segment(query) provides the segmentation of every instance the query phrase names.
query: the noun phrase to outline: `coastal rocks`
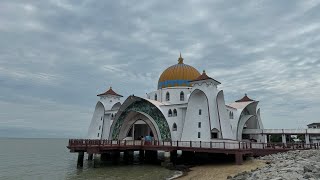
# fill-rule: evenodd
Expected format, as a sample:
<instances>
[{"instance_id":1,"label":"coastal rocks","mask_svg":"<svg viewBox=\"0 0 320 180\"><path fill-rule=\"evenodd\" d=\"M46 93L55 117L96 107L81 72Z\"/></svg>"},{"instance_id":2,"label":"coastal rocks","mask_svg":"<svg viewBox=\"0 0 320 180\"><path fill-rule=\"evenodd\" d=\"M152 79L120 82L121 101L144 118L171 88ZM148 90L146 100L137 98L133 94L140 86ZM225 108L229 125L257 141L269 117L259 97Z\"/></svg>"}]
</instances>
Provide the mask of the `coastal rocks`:
<instances>
[{"instance_id":1,"label":"coastal rocks","mask_svg":"<svg viewBox=\"0 0 320 180\"><path fill-rule=\"evenodd\" d=\"M270 180L270 179L275 180L313 180L320 179L320 150L299 150L295 151L290 151L283 153L274 154L258 158L265 161L266 165L265 167L259 168L250 172L243 172L233 177L229 177L229 179L236 180Z\"/></svg>"}]
</instances>

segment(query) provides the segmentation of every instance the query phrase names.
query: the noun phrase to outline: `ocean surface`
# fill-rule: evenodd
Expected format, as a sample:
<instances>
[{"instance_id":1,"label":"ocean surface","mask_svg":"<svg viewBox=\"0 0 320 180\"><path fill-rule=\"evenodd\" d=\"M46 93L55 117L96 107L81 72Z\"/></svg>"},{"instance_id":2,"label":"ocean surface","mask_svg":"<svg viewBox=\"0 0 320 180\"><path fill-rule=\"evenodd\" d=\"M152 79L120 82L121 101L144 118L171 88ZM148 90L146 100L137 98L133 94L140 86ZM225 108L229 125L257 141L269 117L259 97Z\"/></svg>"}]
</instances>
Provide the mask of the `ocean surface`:
<instances>
[{"instance_id":1,"label":"ocean surface","mask_svg":"<svg viewBox=\"0 0 320 180\"><path fill-rule=\"evenodd\" d=\"M165 179L171 177L175 172L165 169L160 166L148 165L121 165L115 166L109 165L97 168L92 168L92 163L85 160L83 169L77 169L76 165L77 163L77 153L70 153L66 147L68 143L68 139L28 139L6 138L0 138L0 180L60 180L64 179L73 180L102 179L115 180L123 180L127 179L134 180L150 180Z\"/></svg>"}]
</instances>

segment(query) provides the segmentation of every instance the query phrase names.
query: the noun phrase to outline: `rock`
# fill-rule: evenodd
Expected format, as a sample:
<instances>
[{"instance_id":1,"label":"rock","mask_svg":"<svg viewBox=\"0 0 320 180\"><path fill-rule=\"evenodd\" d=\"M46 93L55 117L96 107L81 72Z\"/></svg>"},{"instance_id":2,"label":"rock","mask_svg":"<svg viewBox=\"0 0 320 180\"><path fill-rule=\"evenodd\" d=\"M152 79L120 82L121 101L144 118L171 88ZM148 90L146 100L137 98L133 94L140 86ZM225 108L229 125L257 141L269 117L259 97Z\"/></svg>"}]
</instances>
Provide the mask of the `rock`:
<instances>
[{"instance_id":1,"label":"rock","mask_svg":"<svg viewBox=\"0 0 320 180\"><path fill-rule=\"evenodd\" d=\"M232 179L232 176L228 176L227 179Z\"/></svg>"},{"instance_id":2,"label":"rock","mask_svg":"<svg viewBox=\"0 0 320 180\"><path fill-rule=\"evenodd\" d=\"M262 157L258 159L265 160L266 166L252 170L249 172L244 172L240 173L231 179L238 180L242 180L246 179L251 180L261 179L264 180L268 179L279 180L313 180L320 179L320 150L298 150L296 151L291 151L269 155Z\"/></svg>"},{"instance_id":3,"label":"rock","mask_svg":"<svg viewBox=\"0 0 320 180\"><path fill-rule=\"evenodd\" d=\"M313 168L313 166L311 165L306 165L303 167L304 173L308 172L312 172Z\"/></svg>"},{"instance_id":4,"label":"rock","mask_svg":"<svg viewBox=\"0 0 320 180\"><path fill-rule=\"evenodd\" d=\"M308 179L313 178L313 174L309 172L308 172L304 174L303 178L304 178Z\"/></svg>"},{"instance_id":5,"label":"rock","mask_svg":"<svg viewBox=\"0 0 320 180\"><path fill-rule=\"evenodd\" d=\"M281 177L277 177L272 179L270 180L283 180L283 178Z\"/></svg>"}]
</instances>

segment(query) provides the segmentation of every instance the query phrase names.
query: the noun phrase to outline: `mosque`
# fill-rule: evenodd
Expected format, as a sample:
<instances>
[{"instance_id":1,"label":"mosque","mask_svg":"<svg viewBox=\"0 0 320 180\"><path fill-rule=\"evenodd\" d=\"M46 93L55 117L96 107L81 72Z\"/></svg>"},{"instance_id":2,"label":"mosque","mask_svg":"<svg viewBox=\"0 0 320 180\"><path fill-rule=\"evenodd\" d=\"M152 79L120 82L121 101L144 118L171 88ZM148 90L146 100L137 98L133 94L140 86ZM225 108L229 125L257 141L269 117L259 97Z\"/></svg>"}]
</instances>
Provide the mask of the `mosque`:
<instances>
[{"instance_id":1,"label":"mosque","mask_svg":"<svg viewBox=\"0 0 320 180\"><path fill-rule=\"evenodd\" d=\"M95 139L122 140L137 140L148 135L152 136L155 140L188 141L204 141L235 140L239 141L243 140L247 140L259 142L265 142L265 138L259 134L247 134L242 132L249 129L261 130L263 127L258 106L259 101L253 100L246 95L240 99L228 104L225 103L223 90L219 88L220 82L213 78L208 76L204 70L201 75L195 67L185 64L181 54L178 59L178 63L167 68L161 75L158 82L157 90L149 93L144 97L140 97L132 95L125 99L111 88L105 92L97 95L99 99L96 105L88 132L88 139Z\"/></svg>"}]
</instances>

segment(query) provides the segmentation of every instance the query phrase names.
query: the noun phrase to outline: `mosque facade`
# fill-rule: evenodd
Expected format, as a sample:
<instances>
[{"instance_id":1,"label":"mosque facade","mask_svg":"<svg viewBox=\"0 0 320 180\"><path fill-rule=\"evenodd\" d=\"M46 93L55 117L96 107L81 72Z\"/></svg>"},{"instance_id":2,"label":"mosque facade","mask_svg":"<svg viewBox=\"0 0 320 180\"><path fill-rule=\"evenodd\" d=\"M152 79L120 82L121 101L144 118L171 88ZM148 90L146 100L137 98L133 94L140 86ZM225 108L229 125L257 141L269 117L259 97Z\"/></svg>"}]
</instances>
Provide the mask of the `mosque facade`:
<instances>
[{"instance_id":1,"label":"mosque facade","mask_svg":"<svg viewBox=\"0 0 320 180\"><path fill-rule=\"evenodd\" d=\"M204 70L201 75L198 70L191 66L186 64L180 54L178 63L167 68L160 76L156 90L147 94L145 98L132 95L126 98L118 94L111 88L105 92L97 95L99 99L96 105L89 129L87 138L92 139L125 140L137 140L148 135L152 136L155 140L172 141L204 141L235 140L240 141L244 140L260 142L264 142L265 138L257 134L243 134L243 129L263 129L263 127L258 106L259 101L253 100L246 95L242 98L232 103L226 104L224 98L224 94L223 90L219 88L220 82L213 78L208 76Z\"/></svg>"}]
</instances>

